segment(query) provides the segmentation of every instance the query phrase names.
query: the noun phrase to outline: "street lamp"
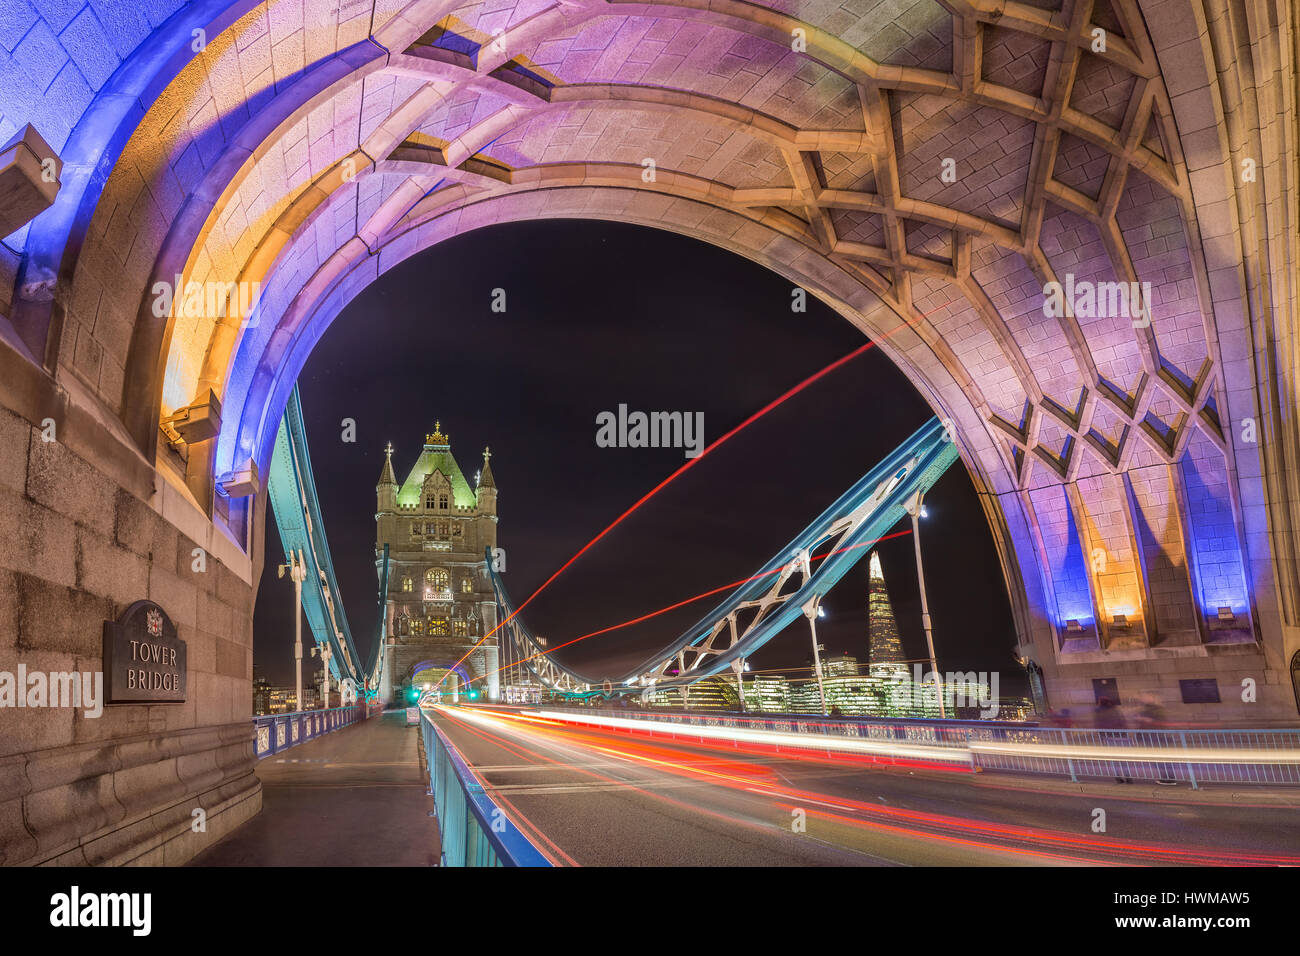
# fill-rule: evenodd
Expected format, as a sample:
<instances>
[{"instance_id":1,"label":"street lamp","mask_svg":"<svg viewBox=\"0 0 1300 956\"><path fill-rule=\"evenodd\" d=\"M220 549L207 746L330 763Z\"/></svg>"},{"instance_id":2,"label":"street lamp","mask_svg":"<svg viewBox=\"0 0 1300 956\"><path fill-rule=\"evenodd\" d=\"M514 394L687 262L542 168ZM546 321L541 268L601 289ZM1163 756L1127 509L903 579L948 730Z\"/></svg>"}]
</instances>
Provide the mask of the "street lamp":
<instances>
[{"instance_id":1,"label":"street lamp","mask_svg":"<svg viewBox=\"0 0 1300 956\"><path fill-rule=\"evenodd\" d=\"M809 621L814 658L814 669L818 687L821 710L823 717L828 714L824 689L820 650L816 634L816 619L825 616L824 611L820 606L820 596L814 595L802 608L803 612Z\"/></svg>"},{"instance_id":2,"label":"street lamp","mask_svg":"<svg viewBox=\"0 0 1300 956\"><path fill-rule=\"evenodd\" d=\"M295 554L292 550L289 555L290 563L278 565L278 577L283 579L287 570L294 583L295 595L294 606L295 628L296 694L296 708L302 710L302 663L301 602L302 584L306 576L305 560L300 550Z\"/></svg>"},{"instance_id":3,"label":"street lamp","mask_svg":"<svg viewBox=\"0 0 1300 956\"><path fill-rule=\"evenodd\" d=\"M735 675L738 689L740 710L743 712L747 709L744 696L745 692L743 677L743 672L748 669L748 665L743 658L737 658L731 662L731 667Z\"/></svg>"},{"instance_id":4,"label":"street lamp","mask_svg":"<svg viewBox=\"0 0 1300 956\"><path fill-rule=\"evenodd\" d=\"M323 673L321 709L329 709L330 675L329 666L332 655L332 649L327 643L323 643L313 648L311 652L313 656L319 655L322 661Z\"/></svg>"},{"instance_id":5,"label":"street lamp","mask_svg":"<svg viewBox=\"0 0 1300 956\"><path fill-rule=\"evenodd\" d=\"M906 502L904 506L912 521L916 565L922 614L922 621L930 657L931 672L935 681L941 718L946 718L943 687L937 664L932 634L931 620L929 616L919 536L919 519L928 515L922 502L923 494L919 488Z\"/></svg>"}]
</instances>

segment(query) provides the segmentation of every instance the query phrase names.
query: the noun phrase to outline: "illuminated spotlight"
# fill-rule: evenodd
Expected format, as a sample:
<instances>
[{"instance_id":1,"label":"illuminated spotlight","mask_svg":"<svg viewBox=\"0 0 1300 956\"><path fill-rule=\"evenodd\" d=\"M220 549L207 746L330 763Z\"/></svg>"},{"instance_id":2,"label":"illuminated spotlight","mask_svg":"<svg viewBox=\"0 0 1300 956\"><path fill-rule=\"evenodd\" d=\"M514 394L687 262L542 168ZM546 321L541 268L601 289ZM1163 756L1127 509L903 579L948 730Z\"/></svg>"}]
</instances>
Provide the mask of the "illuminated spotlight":
<instances>
[{"instance_id":1,"label":"illuminated spotlight","mask_svg":"<svg viewBox=\"0 0 1300 956\"><path fill-rule=\"evenodd\" d=\"M928 517L928 511L926 507L922 506L920 510L920 517L924 519Z\"/></svg>"},{"instance_id":2,"label":"illuminated spotlight","mask_svg":"<svg viewBox=\"0 0 1300 956\"><path fill-rule=\"evenodd\" d=\"M1217 610L1217 619L1223 623L1230 623L1235 622L1236 616L1231 607L1225 606L1220 606Z\"/></svg>"},{"instance_id":3,"label":"illuminated spotlight","mask_svg":"<svg viewBox=\"0 0 1300 956\"><path fill-rule=\"evenodd\" d=\"M1115 614L1113 618L1113 626L1117 628L1127 628L1131 626L1125 614Z\"/></svg>"},{"instance_id":4,"label":"illuminated spotlight","mask_svg":"<svg viewBox=\"0 0 1300 956\"><path fill-rule=\"evenodd\" d=\"M1077 619L1069 619L1066 623L1066 632L1072 634L1079 634L1083 632L1083 628Z\"/></svg>"},{"instance_id":5,"label":"illuminated spotlight","mask_svg":"<svg viewBox=\"0 0 1300 956\"><path fill-rule=\"evenodd\" d=\"M824 606L819 606L817 612L817 616L820 618L824 618L826 615Z\"/></svg>"}]
</instances>

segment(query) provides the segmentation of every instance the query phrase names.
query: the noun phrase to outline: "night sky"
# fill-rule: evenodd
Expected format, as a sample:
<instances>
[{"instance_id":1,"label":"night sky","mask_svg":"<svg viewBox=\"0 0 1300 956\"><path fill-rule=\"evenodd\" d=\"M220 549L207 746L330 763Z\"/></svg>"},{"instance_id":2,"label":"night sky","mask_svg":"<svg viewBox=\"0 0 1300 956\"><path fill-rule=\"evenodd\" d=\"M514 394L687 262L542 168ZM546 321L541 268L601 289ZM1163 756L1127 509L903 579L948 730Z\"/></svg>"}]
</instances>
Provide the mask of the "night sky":
<instances>
[{"instance_id":1,"label":"night sky","mask_svg":"<svg viewBox=\"0 0 1300 956\"><path fill-rule=\"evenodd\" d=\"M314 350L299 381L318 492L342 594L358 650L365 657L376 628L375 493L385 442L392 441L398 482L404 480L437 418L470 485L490 444L509 592L519 604L588 540L685 460L680 449L598 448L595 416L626 402L628 410L702 412L709 442L794 385L862 344L861 332L810 296L805 314L791 312L791 284L752 262L692 239L633 225L563 220L493 226L442 243L386 272L340 314ZM556 644L753 574L859 477L934 414L883 353L870 349L748 428L674 482L579 560L523 612L532 630ZM1014 632L1000 567L984 515L960 463L929 492L921 536L940 669L1000 670L1003 694L1022 692L1023 676L1012 656ZM255 611L255 667L274 684L293 683L292 586L274 575L283 554L273 517L267 514L268 554ZM721 599L716 595L639 625L594 638L556 655L589 675L619 672L668 642ZM828 652L866 656L867 552L827 598L819 635ZM910 533L880 545L882 564L908 657L925 657ZM753 657L752 668L796 670L812 662L807 629L800 621ZM342 419L356 419L356 443L342 442ZM492 312L493 289L505 289L506 312Z\"/></svg>"}]
</instances>

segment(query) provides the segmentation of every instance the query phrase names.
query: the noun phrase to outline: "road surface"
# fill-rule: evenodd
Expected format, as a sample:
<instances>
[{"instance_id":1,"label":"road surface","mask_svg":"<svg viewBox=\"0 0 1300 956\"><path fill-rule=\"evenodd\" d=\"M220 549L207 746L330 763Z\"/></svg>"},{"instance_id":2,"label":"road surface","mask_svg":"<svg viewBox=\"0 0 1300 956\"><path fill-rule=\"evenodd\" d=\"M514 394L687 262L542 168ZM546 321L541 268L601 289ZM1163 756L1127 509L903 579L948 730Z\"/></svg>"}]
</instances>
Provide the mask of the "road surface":
<instances>
[{"instance_id":1,"label":"road surface","mask_svg":"<svg viewBox=\"0 0 1300 956\"><path fill-rule=\"evenodd\" d=\"M857 865L1300 864L1296 838L1300 791L1219 788L1193 792L1186 786L1075 784L1057 780L881 766L850 758L803 757L747 751L734 746L565 725L528 716L529 711L464 706L435 708L433 718L478 773L487 791L546 855L559 865L768 866Z\"/></svg>"}]
</instances>

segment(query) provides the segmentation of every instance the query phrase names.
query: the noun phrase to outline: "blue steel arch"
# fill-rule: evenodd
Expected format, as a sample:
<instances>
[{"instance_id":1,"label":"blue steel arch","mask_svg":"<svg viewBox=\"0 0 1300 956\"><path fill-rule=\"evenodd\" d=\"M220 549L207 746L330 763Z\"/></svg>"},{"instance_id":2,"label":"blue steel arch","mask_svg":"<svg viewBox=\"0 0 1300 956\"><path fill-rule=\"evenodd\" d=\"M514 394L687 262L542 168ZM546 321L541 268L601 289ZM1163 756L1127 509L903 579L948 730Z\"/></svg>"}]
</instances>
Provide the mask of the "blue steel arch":
<instances>
[{"instance_id":1,"label":"blue steel arch","mask_svg":"<svg viewBox=\"0 0 1300 956\"><path fill-rule=\"evenodd\" d=\"M376 695L383 653L388 569L388 547L384 549L379 575L379 613L375 637L364 664L356 651L333 565L314 482L297 386L292 389L276 438L268 481L268 491L286 556L301 552L307 571L302 590L302 606L317 643L329 643L331 650L330 673L335 680L353 679L360 692L364 687L367 698Z\"/></svg>"}]
</instances>

